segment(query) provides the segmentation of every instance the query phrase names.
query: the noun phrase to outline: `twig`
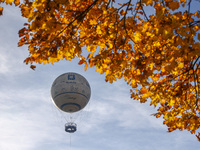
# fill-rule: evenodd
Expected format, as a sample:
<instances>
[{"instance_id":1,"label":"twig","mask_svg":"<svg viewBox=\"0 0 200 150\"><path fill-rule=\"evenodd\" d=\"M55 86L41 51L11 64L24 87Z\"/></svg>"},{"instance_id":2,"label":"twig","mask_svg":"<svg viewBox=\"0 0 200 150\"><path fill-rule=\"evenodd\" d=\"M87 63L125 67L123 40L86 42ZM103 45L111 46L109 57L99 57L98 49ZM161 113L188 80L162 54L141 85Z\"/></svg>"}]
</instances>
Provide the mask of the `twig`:
<instances>
[{"instance_id":1,"label":"twig","mask_svg":"<svg viewBox=\"0 0 200 150\"><path fill-rule=\"evenodd\" d=\"M67 28L73 24L76 20L83 19L92 7L94 5L99 1L97 0L96 0L84 10L83 13L75 17L74 20L73 20L61 31L60 32L57 36L58 36L64 32Z\"/></svg>"}]
</instances>

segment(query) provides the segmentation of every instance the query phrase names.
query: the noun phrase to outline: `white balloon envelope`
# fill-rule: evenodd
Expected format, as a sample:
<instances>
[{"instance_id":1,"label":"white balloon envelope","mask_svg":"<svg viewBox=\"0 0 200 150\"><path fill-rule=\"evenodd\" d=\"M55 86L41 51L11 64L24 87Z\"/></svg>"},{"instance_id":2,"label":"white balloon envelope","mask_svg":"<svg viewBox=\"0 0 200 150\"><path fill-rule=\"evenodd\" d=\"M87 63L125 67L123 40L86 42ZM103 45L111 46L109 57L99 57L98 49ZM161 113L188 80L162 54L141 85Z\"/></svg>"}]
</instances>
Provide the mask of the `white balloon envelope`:
<instances>
[{"instance_id":1,"label":"white balloon envelope","mask_svg":"<svg viewBox=\"0 0 200 150\"><path fill-rule=\"evenodd\" d=\"M65 73L56 78L52 85L51 90L51 95L54 103L60 110L71 113L76 112L84 108L87 104L90 98L91 94L91 90L90 86L88 82L84 77L79 74L71 72L67 73Z\"/></svg>"}]
</instances>

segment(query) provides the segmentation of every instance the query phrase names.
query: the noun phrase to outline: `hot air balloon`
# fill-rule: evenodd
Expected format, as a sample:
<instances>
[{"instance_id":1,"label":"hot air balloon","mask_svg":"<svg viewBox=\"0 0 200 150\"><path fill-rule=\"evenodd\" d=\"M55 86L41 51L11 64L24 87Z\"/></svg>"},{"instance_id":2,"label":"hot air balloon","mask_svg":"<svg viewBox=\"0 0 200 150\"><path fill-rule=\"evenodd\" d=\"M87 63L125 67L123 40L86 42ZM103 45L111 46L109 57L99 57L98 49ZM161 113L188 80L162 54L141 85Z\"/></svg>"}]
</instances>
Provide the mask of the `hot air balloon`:
<instances>
[{"instance_id":1,"label":"hot air balloon","mask_svg":"<svg viewBox=\"0 0 200 150\"><path fill-rule=\"evenodd\" d=\"M77 112L81 110L86 106L89 101L91 94L91 90L90 86L88 82L84 77L77 73L69 72L70 73L65 73L57 77L53 83L51 89L51 93L52 99L56 107L61 110L67 113L73 113ZM65 124L65 131L71 133L75 132L77 128L77 125L73 122L69 122Z\"/></svg>"}]
</instances>

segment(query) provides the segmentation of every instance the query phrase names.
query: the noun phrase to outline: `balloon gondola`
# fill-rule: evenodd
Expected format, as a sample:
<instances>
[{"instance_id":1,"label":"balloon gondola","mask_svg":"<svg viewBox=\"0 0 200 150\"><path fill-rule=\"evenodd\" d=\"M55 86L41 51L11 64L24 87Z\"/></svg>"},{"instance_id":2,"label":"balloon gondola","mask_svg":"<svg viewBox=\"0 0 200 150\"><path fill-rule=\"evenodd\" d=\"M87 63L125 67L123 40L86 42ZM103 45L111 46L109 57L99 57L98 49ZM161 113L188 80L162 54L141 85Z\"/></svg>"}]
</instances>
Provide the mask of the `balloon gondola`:
<instances>
[{"instance_id":1,"label":"balloon gondola","mask_svg":"<svg viewBox=\"0 0 200 150\"><path fill-rule=\"evenodd\" d=\"M65 124L65 131L70 133L74 133L77 129L77 125L76 124L72 122L69 122Z\"/></svg>"},{"instance_id":2,"label":"balloon gondola","mask_svg":"<svg viewBox=\"0 0 200 150\"><path fill-rule=\"evenodd\" d=\"M91 94L91 90L90 86L88 82L84 77L77 73L69 72L70 73L65 73L57 77L54 81L51 88L51 93L52 99L56 107L61 110L67 113L75 113L81 110L86 106L89 101ZM69 133L74 133L77 129L77 125L73 122L67 122L65 125L65 131Z\"/></svg>"}]
</instances>

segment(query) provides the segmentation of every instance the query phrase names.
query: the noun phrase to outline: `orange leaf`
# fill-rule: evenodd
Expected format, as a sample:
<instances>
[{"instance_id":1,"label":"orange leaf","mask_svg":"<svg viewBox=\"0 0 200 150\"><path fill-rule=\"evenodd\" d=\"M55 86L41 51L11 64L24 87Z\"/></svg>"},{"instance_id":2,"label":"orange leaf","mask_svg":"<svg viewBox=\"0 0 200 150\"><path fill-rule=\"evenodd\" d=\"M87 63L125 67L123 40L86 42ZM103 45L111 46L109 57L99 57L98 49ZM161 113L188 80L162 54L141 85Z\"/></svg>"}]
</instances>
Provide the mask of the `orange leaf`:
<instances>
[{"instance_id":1,"label":"orange leaf","mask_svg":"<svg viewBox=\"0 0 200 150\"><path fill-rule=\"evenodd\" d=\"M140 94L143 94L148 92L148 89L144 87L142 87L140 91Z\"/></svg>"},{"instance_id":2,"label":"orange leaf","mask_svg":"<svg viewBox=\"0 0 200 150\"><path fill-rule=\"evenodd\" d=\"M84 60L80 60L78 64L80 65L84 63L85 61Z\"/></svg>"},{"instance_id":3,"label":"orange leaf","mask_svg":"<svg viewBox=\"0 0 200 150\"><path fill-rule=\"evenodd\" d=\"M0 7L0 15L3 15L3 7Z\"/></svg>"},{"instance_id":4,"label":"orange leaf","mask_svg":"<svg viewBox=\"0 0 200 150\"><path fill-rule=\"evenodd\" d=\"M30 68L34 70L35 70L36 66L35 65L31 65Z\"/></svg>"}]
</instances>

